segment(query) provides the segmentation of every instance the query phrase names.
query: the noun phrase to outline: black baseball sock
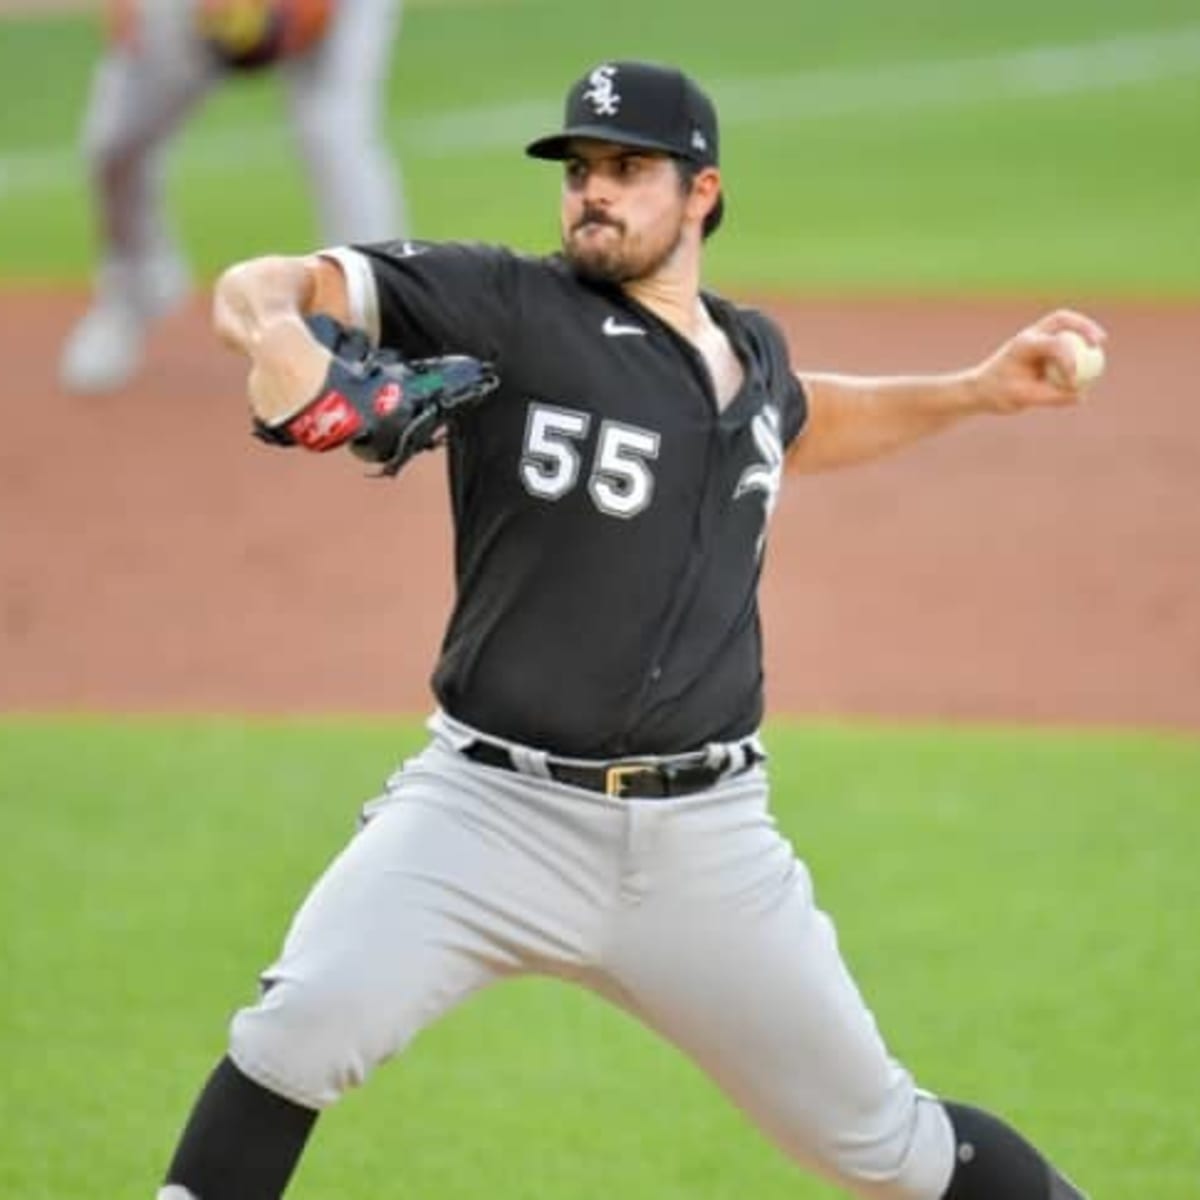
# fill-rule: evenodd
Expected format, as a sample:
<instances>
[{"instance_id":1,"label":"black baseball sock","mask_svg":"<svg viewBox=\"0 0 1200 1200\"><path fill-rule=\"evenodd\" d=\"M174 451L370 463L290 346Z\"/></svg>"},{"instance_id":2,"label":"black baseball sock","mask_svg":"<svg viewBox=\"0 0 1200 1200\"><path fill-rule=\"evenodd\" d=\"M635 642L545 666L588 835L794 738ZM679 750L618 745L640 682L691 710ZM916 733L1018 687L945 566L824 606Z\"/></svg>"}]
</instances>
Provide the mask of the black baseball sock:
<instances>
[{"instance_id":1,"label":"black baseball sock","mask_svg":"<svg viewBox=\"0 0 1200 1200\"><path fill-rule=\"evenodd\" d=\"M1001 1120L979 1109L952 1102L943 1102L954 1129L956 1146L956 1166L943 1200L1087 1200L1083 1193L1061 1176L1031 1144Z\"/></svg>"},{"instance_id":2,"label":"black baseball sock","mask_svg":"<svg viewBox=\"0 0 1200 1200\"><path fill-rule=\"evenodd\" d=\"M318 1115L317 1111L297 1105L250 1080L226 1057L218 1064L201 1093L187 1122L164 1182L181 1185L200 1200L277 1200L282 1196Z\"/></svg>"}]
</instances>

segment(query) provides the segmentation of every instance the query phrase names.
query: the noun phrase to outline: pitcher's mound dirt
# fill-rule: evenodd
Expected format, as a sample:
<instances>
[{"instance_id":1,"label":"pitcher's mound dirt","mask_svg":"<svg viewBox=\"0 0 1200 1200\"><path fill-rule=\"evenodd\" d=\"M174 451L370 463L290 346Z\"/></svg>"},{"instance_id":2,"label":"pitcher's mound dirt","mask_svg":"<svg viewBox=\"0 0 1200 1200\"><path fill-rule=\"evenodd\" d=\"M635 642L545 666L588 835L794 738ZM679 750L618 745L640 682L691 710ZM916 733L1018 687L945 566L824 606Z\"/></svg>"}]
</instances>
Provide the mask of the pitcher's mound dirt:
<instances>
[{"instance_id":1,"label":"pitcher's mound dirt","mask_svg":"<svg viewBox=\"0 0 1200 1200\"><path fill-rule=\"evenodd\" d=\"M449 531L440 460L430 456L393 483L369 481L349 456L308 457L264 448L247 437L241 366L211 340L202 299L157 331L147 369L135 387L112 398L66 398L53 382L58 345L84 298L0 293L0 326L17 335L0 404L0 710L424 712L431 704L427 682L451 593ZM1200 407L1194 400L1200 306L1091 305L1111 331L1111 370L1082 411L979 420L888 461L839 473L787 481L773 520L765 593L769 703L774 712L1200 727ZM935 370L971 362L1040 311L1035 303L779 302L765 304L787 323L797 365L853 371Z\"/></svg>"}]
</instances>

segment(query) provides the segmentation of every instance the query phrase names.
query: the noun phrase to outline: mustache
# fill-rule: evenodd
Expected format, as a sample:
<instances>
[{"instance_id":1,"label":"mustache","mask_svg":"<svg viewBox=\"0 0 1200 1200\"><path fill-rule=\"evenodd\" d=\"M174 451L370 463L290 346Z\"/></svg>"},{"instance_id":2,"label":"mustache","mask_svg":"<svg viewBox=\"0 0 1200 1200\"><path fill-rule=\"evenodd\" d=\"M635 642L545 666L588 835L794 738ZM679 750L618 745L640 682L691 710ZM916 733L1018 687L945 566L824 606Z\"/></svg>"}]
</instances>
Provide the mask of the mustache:
<instances>
[{"instance_id":1,"label":"mustache","mask_svg":"<svg viewBox=\"0 0 1200 1200\"><path fill-rule=\"evenodd\" d=\"M624 223L609 216L604 210L596 208L585 208L579 219L571 226L571 233L576 232L590 225L607 226L624 233Z\"/></svg>"}]
</instances>

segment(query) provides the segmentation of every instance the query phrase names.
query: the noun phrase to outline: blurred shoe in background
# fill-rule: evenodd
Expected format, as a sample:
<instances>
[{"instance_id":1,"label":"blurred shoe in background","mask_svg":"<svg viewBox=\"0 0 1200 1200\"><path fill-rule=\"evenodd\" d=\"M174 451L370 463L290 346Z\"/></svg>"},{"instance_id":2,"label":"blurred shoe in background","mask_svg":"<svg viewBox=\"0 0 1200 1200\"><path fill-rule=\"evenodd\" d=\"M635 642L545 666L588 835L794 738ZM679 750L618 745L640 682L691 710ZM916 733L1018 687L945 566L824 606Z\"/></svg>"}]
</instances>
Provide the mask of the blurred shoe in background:
<instances>
[{"instance_id":1,"label":"blurred shoe in background","mask_svg":"<svg viewBox=\"0 0 1200 1200\"><path fill-rule=\"evenodd\" d=\"M60 360L60 383L66 390L78 393L102 393L120 388L129 381L141 365L147 326L174 310L187 295L190 285L189 273L178 255L167 253L141 263L108 263L100 271L93 303L68 336Z\"/></svg>"}]
</instances>

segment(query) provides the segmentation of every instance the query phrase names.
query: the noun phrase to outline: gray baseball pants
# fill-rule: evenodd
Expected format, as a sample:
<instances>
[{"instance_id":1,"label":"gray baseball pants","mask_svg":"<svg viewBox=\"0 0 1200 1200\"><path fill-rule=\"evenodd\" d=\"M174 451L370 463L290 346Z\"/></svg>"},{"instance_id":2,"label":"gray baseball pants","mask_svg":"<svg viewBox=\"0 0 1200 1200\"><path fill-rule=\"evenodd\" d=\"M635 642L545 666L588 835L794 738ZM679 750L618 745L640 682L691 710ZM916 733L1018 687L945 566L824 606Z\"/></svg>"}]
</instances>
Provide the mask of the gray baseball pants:
<instances>
[{"instance_id":1,"label":"gray baseball pants","mask_svg":"<svg viewBox=\"0 0 1200 1200\"><path fill-rule=\"evenodd\" d=\"M360 829L314 887L294 919L280 958L265 973L262 999L233 1017L229 1054L248 1077L300 1105L323 1109L469 994L506 977L537 973L581 984L623 1009L679 1047L792 1159L871 1200L939 1200L948 1185L954 1162L954 1136L944 1109L890 1056L840 954L831 920L815 906L809 874L768 814L768 776L761 764L686 798L640 800L613 799L542 778L537 753L516 747L530 775L479 765L459 753L475 732L437 713L430 745L391 776L383 794L365 807Z\"/></svg>"}]
</instances>

